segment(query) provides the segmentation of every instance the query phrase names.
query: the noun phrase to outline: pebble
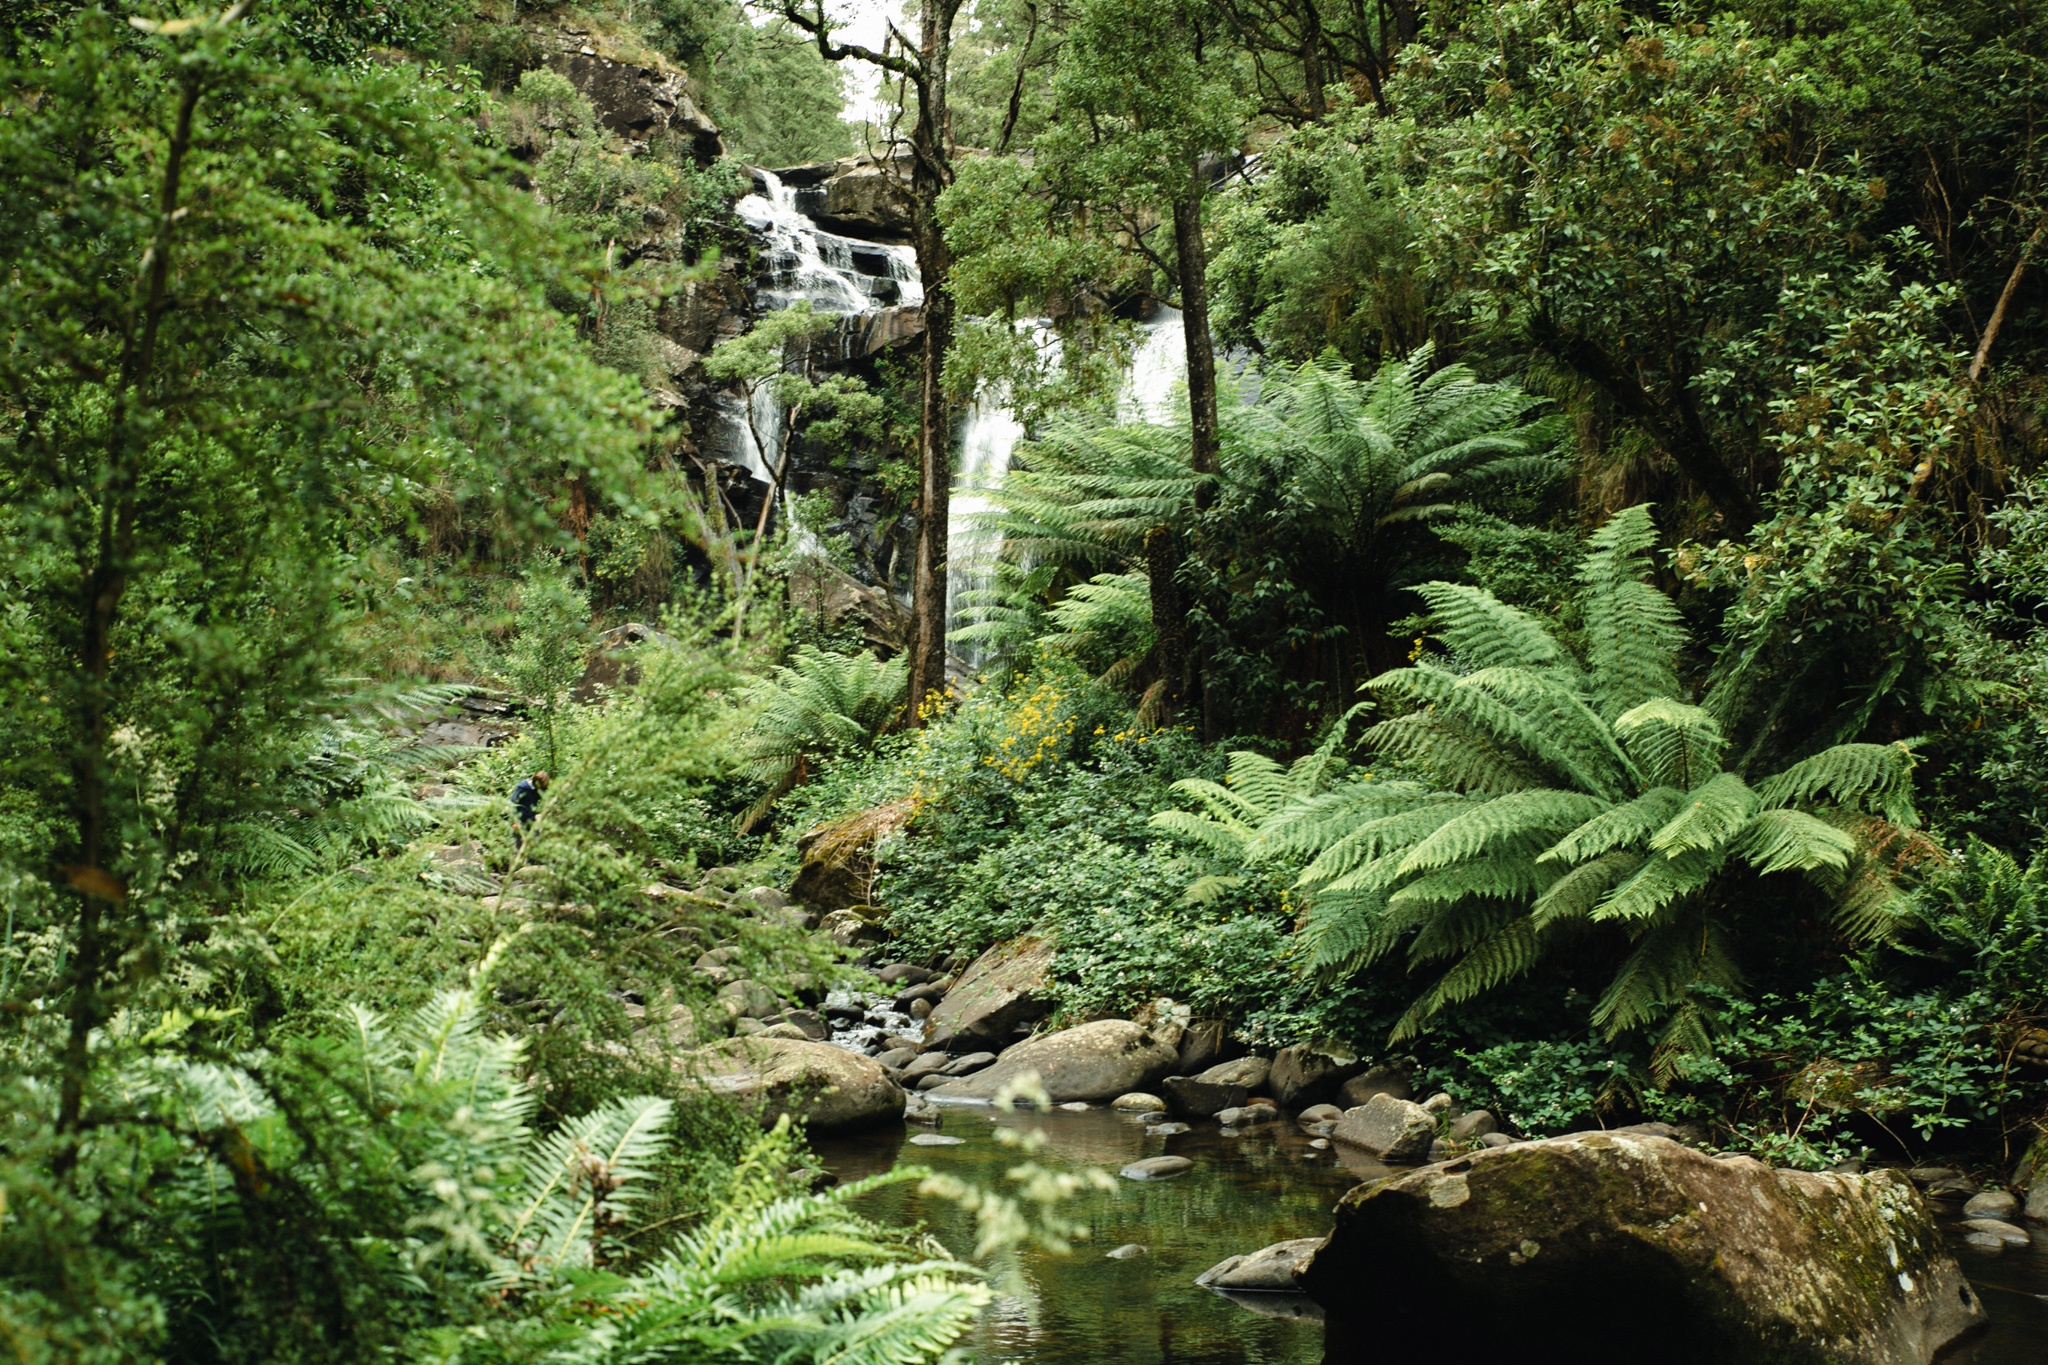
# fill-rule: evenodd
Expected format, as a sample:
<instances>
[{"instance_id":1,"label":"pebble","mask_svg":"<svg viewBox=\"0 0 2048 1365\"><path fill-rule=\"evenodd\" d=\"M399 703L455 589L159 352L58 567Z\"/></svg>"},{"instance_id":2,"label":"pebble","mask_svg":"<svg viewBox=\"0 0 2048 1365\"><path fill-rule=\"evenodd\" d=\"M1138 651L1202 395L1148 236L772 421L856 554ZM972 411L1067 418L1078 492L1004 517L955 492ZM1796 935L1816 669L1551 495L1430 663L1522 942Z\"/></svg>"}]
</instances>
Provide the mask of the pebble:
<instances>
[{"instance_id":1,"label":"pebble","mask_svg":"<svg viewBox=\"0 0 2048 1365\"><path fill-rule=\"evenodd\" d=\"M1130 1092L1116 1098L1111 1105L1112 1109L1122 1112L1163 1112L1166 1108L1165 1101L1158 1096L1143 1092Z\"/></svg>"},{"instance_id":2,"label":"pebble","mask_svg":"<svg viewBox=\"0 0 2048 1365\"><path fill-rule=\"evenodd\" d=\"M1087 1112L1093 1107L1086 1102L1080 1101L1061 1103L1056 1107L1069 1112Z\"/></svg>"},{"instance_id":3,"label":"pebble","mask_svg":"<svg viewBox=\"0 0 2048 1365\"><path fill-rule=\"evenodd\" d=\"M1134 1180L1143 1181L1171 1178L1185 1173L1194 1167L1190 1158L1175 1156L1160 1156L1144 1159L1127 1165L1118 1172L1122 1177Z\"/></svg>"},{"instance_id":4,"label":"pebble","mask_svg":"<svg viewBox=\"0 0 2048 1365\"><path fill-rule=\"evenodd\" d=\"M1142 1245L1133 1243L1120 1246L1106 1253L1106 1259L1112 1259L1123 1260L1136 1258L1146 1254L1146 1249Z\"/></svg>"},{"instance_id":5,"label":"pebble","mask_svg":"<svg viewBox=\"0 0 2048 1365\"><path fill-rule=\"evenodd\" d=\"M1191 1131L1190 1126L1180 1122L1166 1122L1148 1125L1148 1133L1160 1136L1171 1136Z\"/></svg>"},{"instance_id":6,"label":"pebble","mask_svg":"<svg viewBox=\"0 0 2048 1365\"><path fill-rule=\"evenodd\" d=\"M1328 1138L1318 1137L1310 1140L1308 1146L1313 1149L1320 1150L1325 1150L1329 1148L1330 1144Z\"/></svg>"},{"instance_id":7,"label":"pebble","mask_svg":"<svg viewBox=\"0 0 2048 1365\"><path fill-rule=\"evenodd\" d=\"M927 1146L940 1146L963 1145L966 1139L937 1133L921 1133L910 1137L909 1142L914 1145Z\"/></svg>"}]
</instances>

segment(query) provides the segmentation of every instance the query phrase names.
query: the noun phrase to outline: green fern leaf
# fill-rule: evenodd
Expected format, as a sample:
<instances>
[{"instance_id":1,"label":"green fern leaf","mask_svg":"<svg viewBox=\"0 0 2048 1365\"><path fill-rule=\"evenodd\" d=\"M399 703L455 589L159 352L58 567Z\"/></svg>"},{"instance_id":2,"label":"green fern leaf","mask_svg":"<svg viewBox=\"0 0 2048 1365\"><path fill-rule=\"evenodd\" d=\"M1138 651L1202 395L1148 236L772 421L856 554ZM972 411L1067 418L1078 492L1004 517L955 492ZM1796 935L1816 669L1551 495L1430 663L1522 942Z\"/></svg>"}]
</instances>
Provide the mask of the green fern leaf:
<instances>
[{"instance_id":1,"label":"green fern leaf","mask_svg":"<svg viewBox=\"0 0 2048 1365\"><path fill-rule=\"evenodd\" d=\"M1685 853L1723 849L1760 806L1760 797L1733 772L1722 772L1707 780L1687 794L1674 817L1650 837L1649 846L1673 858Z\"/></svg>"}]
</instances>

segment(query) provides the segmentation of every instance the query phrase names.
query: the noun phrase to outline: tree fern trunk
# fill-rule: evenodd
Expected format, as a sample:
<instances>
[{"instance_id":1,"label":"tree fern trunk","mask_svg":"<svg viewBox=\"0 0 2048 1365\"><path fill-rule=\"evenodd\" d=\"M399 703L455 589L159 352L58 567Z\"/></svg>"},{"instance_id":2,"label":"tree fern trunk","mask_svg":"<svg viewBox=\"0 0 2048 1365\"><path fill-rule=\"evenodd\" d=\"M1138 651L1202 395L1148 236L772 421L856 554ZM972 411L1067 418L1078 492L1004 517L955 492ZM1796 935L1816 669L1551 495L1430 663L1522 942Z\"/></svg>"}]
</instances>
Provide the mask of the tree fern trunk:
<instances>
[{"instance_id":1,"label":"tree fern trunk","mask_svg":"<svg viewBox=\"0 0 2048 1365\"><path fill-rule=\"evenodd\" d=\"M1161 723L1170 726L1181 708L1188 683L1185 612L1176 580L1181 558L1178 538L1169 526L1157 526L1147 533L1144 544L1156 651L1165 695Z\"/></svg>"}]
</instances>

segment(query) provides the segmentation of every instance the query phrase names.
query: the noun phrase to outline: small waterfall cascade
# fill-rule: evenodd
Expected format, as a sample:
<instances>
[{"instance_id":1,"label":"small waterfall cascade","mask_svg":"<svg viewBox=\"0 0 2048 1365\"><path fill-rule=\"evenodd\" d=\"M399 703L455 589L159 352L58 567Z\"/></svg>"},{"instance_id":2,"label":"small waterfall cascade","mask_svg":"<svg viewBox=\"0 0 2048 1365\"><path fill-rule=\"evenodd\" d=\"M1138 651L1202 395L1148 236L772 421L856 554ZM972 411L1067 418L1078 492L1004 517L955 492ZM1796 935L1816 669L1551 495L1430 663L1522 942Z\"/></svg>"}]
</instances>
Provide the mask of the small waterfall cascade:
<instances>
[{"instance_id":1,"label":"small waterfall cascade","mask_svg":"<svg viewBox=\"0 0 2048 1365\"><path fill-rule=\"evenodd\" d=\"M1125 422L1171 423L1179 416L1186 400L1175 392L1186 380L1186 347L1180 311L1163 306L1153 319L1143 325L1140 341L1134 352L1126 386L1118 402L1118 416Z\"/></svg>"},{"instance_id":2,"label":"small waterfall cascade","mask_svg":"<svg viewBox=\"0 0 2048 1365\"><path fill-rule=\"evenodd\" d=\"M829 233L797 208L795 192L770 171L756 170L763 191L743 197L734 206L739 218L766 239L759 297L770 312L807 299L817 313L864 314L895 306L921 307L924 296L912 248L872 243Z\"/></svg>"},{"instance_id":3,"label":"small waterfall cascade","mask_svg":"<svg viewBox=\"0 0 2048 1365\"><path fill-rule=\"evenodd\" d=\"M845 237L828 231L799 208L798 193L769 170L754 170L757 189L734 204L736 213L763 241L755 296L763 311L777 311L805 301L817 313L856 319L891 309L922 307L924 293L913 249ZM962 595L993 586L996 537L973 520L990 509L987 491L999 484L1024 433L1006 393L984 390L962 415L957 432L961 452L948 525L948 633L967 623L959 605ZM1145 324L1117 410L1122 421L1173 421L1186 368L1180 313L1165 307ZM727 461L747 468L755 481L768 484L781 457L780 438L785 415L772 395L757 391L748 409L736 395L722 402L719 444ZM986 651L964 643L954 649L971 667L983 663ZM1042 348L1055 345L1049 325L1032 323L1033 340ZM782 503L786 514L791 500L785 486Z\"/></svg>"},{"instance_id":4,"label":"small waterfall cascade","mask_svg":"<svg viewBox=\"0 0 2048 1365\"><path fill-rule=\"evenodd\" d=\"M796 193L771 171L755 170L759 190L734 204L737 216L764 239L757 298L764 311L778 311L805 300L819 314L863 316L888 307L921 307L923 292L912 248L872 243L828 233L796 207ZM770 483L779 454L779 436L784 416L775 400L763 392L753 397L753 422L764 438L757 443L737 398L724 403L723 443L733 462L746 467L757 481Z\"/></svg>"},{"instance_id":5,"label":"small waterfall cascade","mask_svg":"<svg viewBox=\"0 0 2048 1365\"><path fill-rule=\"evenodd\" d=\"M947 634L969 622L963 611L963 594L992 587L995 580L995 558L1000 546L997 534L975 523L976 516L990 509L986 490L998 485L1009 468L1013 448L1024 435L1024 428L997 394L978 394L962 422L959 463L954 492L950 499L947 535ZM986 661L987 649L971 642L956 642L948 647L972 669Z\"/></svg>"}]
</instances>

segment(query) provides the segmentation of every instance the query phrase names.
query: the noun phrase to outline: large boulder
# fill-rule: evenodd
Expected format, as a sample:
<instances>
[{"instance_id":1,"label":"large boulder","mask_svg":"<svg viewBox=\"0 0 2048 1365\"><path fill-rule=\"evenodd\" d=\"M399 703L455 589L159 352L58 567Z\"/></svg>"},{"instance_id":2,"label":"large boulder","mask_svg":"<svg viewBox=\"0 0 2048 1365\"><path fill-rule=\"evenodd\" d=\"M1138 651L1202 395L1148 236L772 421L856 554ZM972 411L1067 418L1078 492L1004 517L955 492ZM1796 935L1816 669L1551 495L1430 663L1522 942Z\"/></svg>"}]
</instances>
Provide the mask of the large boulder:
<instances>
[{"instance_id":1,"label":"large boulder","mask_svg":"<svg viewBox=\"0 0 2048 1365\"><path fill-rule=\"evenodd\" d=\"M1281 1049L1274 1059L1267 1077L1267 1084L1275 1100L1285 1109L1298 1110L1330 1100L1343 1082L1363 1069L1363 1062L1348 1048L1334 1041L1322 1040Z\"/></svg>"},{"instance_id":2,"label":"large boulder","mask_svg":"<svg viewBox=\"0 0 2048 1365\"><path fill-rule=\"evenodd\" d=\"M1041 935L1028 935L994 946L972 963L932 1013L926 1035L928 1043L958 1051L977 1051L985 1046L998 1050L1008 1045L1017 1028L1046 1017L1055 1004L1049 979L1056 946L1051 938Z\"/></svg>"},{"instance_id":3,"label":"large boulder","mask_svg":"<svg viewBox=\"0 0 2048 1365\"><path fill-rule=\"evenodd\" d=\"M1284 1241L1250 1254L1230 1257L1207 1270L1194 1281L1199 1286L1227 1291L1277 1293L1299 1292L1298 1277L1324 1243L1323 1237L1309 1237Z\"/></svg>"},{"instance_id":4,"label":"large boulder","mask_svg":"<svg viewBox=\"0 0 2048 1365\"><path fill-rule=\"evenodd\" d=\"M887 589L865 585L848 573L820 558L802 560L790 573L788 591L791 606L832 629L858 628L866 645L887 657L903 653L910 647L911 614ZM901 310L883 310L892 314Z\"/></svg>"},{"instance_id":5,"label":"large boulder","mask_svg":"<svg viewBox=\"0 0 2048 1365\"><path fill-rule=\"evenodd\" d=\"M1358 1148L1385 1162L1399 1164L1418 1162L1428 1154L1437 1132L1436 1116L1423 1106L1382 1093L1374 1096L1367 1104L1347 1111L1336 1121L1331 1138Z\"/></svg>"},{"instance_id":6,"label":"large boulder","mask_svg":"<svg viewBox=\"0 0 2048 1365\"><path fill-rule=\"evenodd\" d=\"M799 837L798 848L801 864L788 895L794 900L822 913L868 906L875 870L872 852L877 841L901 831L915 810L915 803L905 798L809 829Z\"/></svg>"},{"instance_id":7,"label":"large boulder","mask_svg":"<svg viewBox=\"0 0 2048 1365\"><path fill-rule=\"evenodd\" d=\"M1331 1359L1369 1343L1376 1359L1401 1349L1488 1354L1523 1361L1617 1361L1651 1357L1681 1365L1921 1365L1987 1318L1911 1183L1893 1172L1847 1175L1779 1171L1750 1158L1716 1158L1660 1136L1589 1133L1487 1151L1359 1186L1338 1202L1333 1232L1299 1280L1329 1313Z\"/></svg>"},{"instance_id":8,"label":"large boulder","mask_svg":"<svg viewBox=\"0 0 2048 1365\"><path fill-rule=\"evenodd\" d=\"M1384 1093L1403 1100L1412 1099L1412 1091L1404 1074L1392 1068L1377 1067L1352 1077L1341 1084L1335 1102L1345 1109L1363 1107L1376 1095Z\"/></svg>"},{"instance_id":9,"label":"large boulder","mask_svg":"<svg viewBox=\"0 0 2048 1365\"><path fill-rule=\"evenodd\" d=\"M1006 1050L994 1063L969 1076L952 1080L929 1092L936 1098L991 1099L1007 1084L1033 1071L1052 1102L1113 1099L1129 1092L1143 1090L1162 1077L1175 1061L1175 1051L1135 1023L1124 1020L1104 1020L1029 1039Z\"/></svg>"},{"instance_id":10,"label":"large boulder","mask_svg":"<svg viewBox=\"0 0 2048 1365\"><path fill-rule=\"evenodd\" d=\"M1272 1063L1270 1059L1256 1056L1247 1056L1209 1066L1193 1078L1210 1084L1241 1086L1248 1094L1258 1091L1266 1082Z\"/></svg>"},{"instance_id":11,"label":"large boulder","mask_svg":"<svg viewBox=\"0 0 2048 1365\"><path fill-rule=\"evenodd\" d=\"M791 1038L756 1037L731 1039L683 1056L711 1090L753 1111L764 1128L771 1127L784 1112L805 1123L813 1134L847 1131L902 1117L906 1101L904 1092L874 1060L827 1043Z\"/></svg>"}]
</instances>

